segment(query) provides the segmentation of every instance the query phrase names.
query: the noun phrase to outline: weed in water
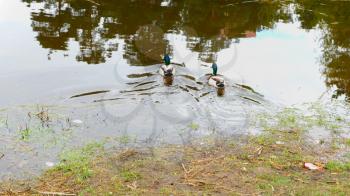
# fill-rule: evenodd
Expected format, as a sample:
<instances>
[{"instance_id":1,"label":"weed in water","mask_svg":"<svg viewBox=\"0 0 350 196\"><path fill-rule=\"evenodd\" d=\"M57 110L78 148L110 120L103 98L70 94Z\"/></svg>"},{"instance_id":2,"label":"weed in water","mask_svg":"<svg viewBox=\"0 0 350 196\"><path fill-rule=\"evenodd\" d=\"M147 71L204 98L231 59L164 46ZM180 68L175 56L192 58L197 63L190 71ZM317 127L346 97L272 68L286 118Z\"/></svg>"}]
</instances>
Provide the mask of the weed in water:
<instances>
[{"instance_id":1,"label":"weed in water","mask_svg":"<svg viewBox=\"0 0 350 196\"><path fill-rule=\"evenodd\" d=\"M347 120L343 118L330 109L327 110L326 107L318 103L316 103L307 105L307 110L305 111L295 108L285 108L278 112L273 114L269 113L262 113L257 115L256 121L256 125L261 128L268 131L296 131L305 131L313 127L322 127L335 133L341 133L345 128L349 126Z\"/></svg>"},{"instance_id":2,"label":"weed in water","mask_svg":"<svg viewBox=\"0 0 350 196\"><path fill-rule=\"evenodd\" d=\"M30 136L32 132L29 128L27 128L25 129L20 131L21 140L26 141L28 141Z\"/></svg>"},{"instance_id":3,"label":"weed in water","mask_svg":"<svg viewBox=\"0 0 350 196\"><path fill-rule=\"evenodd\" d=\"M197 131L199 129L199 125L193 122L189 125L189 126L191 130L193 130Z\"/></svg>"}]
</instances>

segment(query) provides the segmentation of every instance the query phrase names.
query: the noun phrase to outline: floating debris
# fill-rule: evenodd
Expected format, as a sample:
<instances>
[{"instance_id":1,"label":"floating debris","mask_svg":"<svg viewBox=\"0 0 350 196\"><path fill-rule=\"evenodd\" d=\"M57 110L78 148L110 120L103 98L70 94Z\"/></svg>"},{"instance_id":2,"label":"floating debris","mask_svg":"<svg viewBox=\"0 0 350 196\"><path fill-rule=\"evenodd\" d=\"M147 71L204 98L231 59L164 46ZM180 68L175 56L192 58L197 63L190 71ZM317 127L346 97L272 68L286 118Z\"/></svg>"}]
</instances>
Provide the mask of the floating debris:
<instances>
[{"instance_id":1,"label":"floating debris","mask_svg":"<svg viewBox=\"0 0 350 196\"><path fill-rule=\"evenodd\" d=\"M78 119L71 121L76 124L83 124L83 121L82 121Z\"/></svg>"},{"instance_id":2,"label":"floating debris","mask_svg":"<svg viewBox=\"0 0 350 196\"><path fill-rule=\"evenodd\" d=\"M47 167L51 167L55 166L55 163L51 162L47 162L45 163Z\"/></svg>"}]
</instances>

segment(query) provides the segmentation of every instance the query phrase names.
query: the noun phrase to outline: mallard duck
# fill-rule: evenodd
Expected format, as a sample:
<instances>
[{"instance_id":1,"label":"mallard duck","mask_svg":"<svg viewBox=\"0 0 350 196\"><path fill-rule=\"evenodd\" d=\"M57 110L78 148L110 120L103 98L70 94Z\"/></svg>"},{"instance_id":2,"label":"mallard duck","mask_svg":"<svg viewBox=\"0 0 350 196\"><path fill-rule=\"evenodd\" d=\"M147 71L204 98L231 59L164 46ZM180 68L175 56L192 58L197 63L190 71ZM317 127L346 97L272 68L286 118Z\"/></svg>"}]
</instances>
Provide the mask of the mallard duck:
<instances>
[{"instance_id":1,"label":"mallard duck","mask_svg":"<svg viewBox=\"0 0 350 196\"><path fill-rule=\"evenodd\" d=\"M159 71L162 76L165 77L173 77L175 74L175 68L172 64L171 66L171 60L169 56L169 55L166 54L163 59L164 63L165 64L160 67L160 71Z\"/></svg>"},{"instance_id":2,"label":"mallard duck","mask_svg":"<svg viewBox=\"0 0 350 196\"><path fill-rule=\"evenodd\" d=\"M218 67L216 63L213 63L211 67L213 71L212 73L213 74L209 76L208 83L211 86L215 87L217 90L218 97L219 96L223 96L225 93L225 88L226 84L224 78L221 76L217 75Z\"/></svg>"},{"instance_id":3,"label":"mallard duck","mask_svg":"<svg viewBox=\"0 0 350 196\"><path fill-rule=\"evenodd\" d=\"M163 76L164 85L171 86L173 83L175 72L175 67L172 65L170 57L166 54L163 59L164 63L160 68L159 74Z\"/></svg>"}]
</instances>

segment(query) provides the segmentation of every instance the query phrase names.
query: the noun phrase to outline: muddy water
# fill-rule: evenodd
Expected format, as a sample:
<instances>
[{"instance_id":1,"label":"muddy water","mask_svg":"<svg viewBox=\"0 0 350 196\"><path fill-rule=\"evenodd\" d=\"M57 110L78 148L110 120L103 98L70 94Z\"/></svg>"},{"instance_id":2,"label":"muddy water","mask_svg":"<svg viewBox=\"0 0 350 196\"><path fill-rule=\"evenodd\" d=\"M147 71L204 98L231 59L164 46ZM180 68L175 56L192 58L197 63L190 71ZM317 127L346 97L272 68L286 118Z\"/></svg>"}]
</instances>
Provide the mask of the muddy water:
<instances>
[{"instance_id":1,"label":"muddy water","mask_svg":"<svg viewBox=\"0 0 350 196\"><path fill-rule=\"evenodd\" d=\"M132 145L151 146L164 143L186 144L197 138L215 135L219 137L246 134L251 114L263 110L269 110L277 105L288 105L335 98L345 100L350 96L349 53L349 2L319 0L315 2L298 0L285 2L233 1L153 1L97 1L76 0L72 1L58 0L1 0L0 5L0 84L1 128L0 165L0 177L35 175L46 166L46 162L56 162L59 152L73 146L80 146L90 141L108 139L122 146ZM206 75L212 71L201 64L214 62L219 65L219 73L226 78L228 84L225 97L217 97L215 89L208 87ZM160 58L165 52L170 54L175 62L186 66L176 66L176 74L172 86L166 86L158 72L161 63Z\"/></svg>"}]
</instances>

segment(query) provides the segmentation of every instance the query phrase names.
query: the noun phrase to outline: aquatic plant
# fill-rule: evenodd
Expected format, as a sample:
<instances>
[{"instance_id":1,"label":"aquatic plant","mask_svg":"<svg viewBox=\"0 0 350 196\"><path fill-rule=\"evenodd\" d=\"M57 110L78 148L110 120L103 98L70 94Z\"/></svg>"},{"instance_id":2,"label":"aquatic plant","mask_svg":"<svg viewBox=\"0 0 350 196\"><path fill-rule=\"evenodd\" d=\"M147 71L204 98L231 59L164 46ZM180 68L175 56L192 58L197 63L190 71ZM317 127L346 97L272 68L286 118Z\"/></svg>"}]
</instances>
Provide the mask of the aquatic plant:
<instances>
[{"instance_id":1,"label":"aquatic plant","mask_svg":"<svg viewBox=\"0 0 350 196\"><path fill-rule=\"evenodd\" d=\"M283 108L275 112L268 111L268 112L259 113L255 115L255 126L261 128L266 131L305 131L309 130L314 127L321 127L333 132L334 133L340 133L348 129L350 124L350 120L343 117L344 108L348 108L347 106L335 104L331 104L327 105L319 103L310 103L302 105L301 107L291 107Z\"/></svg>"}]
</instances>

